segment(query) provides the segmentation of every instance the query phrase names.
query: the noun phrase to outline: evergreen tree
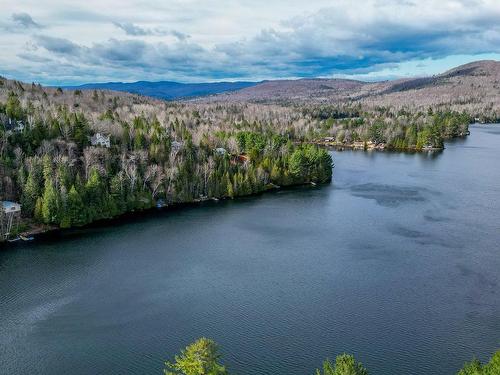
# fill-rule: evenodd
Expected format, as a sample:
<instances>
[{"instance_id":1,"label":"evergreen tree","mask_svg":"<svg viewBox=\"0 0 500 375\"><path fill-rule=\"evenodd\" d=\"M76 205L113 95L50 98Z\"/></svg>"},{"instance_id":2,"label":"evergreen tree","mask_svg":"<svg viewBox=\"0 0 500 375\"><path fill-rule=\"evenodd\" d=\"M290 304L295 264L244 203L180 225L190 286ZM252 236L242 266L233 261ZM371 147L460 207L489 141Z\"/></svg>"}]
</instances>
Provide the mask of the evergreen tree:
<instances>
[{"instance_id":1,"label":"evergreen tree","mask_svg":"<svg viewBox=\"0 0 500 375\"><path fill-rule=\"evenodd\" d=\"M90 221L100 219L109 215L103 210L104 205L103 196L104 198L103 185L99 172L94 168L92 168L89 178L85 186L85 201L87 205L87 215Z\"/></svg>"},{"instance_id":2,"label":"evergreen tree","mask_svg":"<svg viewBox=\"0 0 500 375\"><path fill-rule=\"evenodd\" d=\"M19 98L15 93L11 92L8 96L7 102L5 106L5 112L8 117L14 120L21 120L23 117L23 111Z\"/></svg>"},{"instance_id":3,"label":"evergreen tree","mask_svg":"<svg viewBox=\"0 0 500 375\"><path fill-rule=\"evenodd\" d=\"M323 371L319 370L320 369L316 370L316 375L368 375L368 371L364 368L362 364L356 361L352 355L343 354L336 357L335 364L333 364L330 360L326 360L323 364Z\"/></svg>"},{"instance_id":4,"label":"evergreen tree","mask_svg":"<svg viewBox=\"0 0 500 375\"><path fill-rule=\"evenodd\" d=\"M42 207L41 211L44 223L49 224L59 223L58 216L58 194L50 178L46 179L42 201Z\"/></svg>"},{"instance_id":5,"label":"evergreen tree","mask_svg":"<svg viewBox=\"0 0 500 375\"><path fill-rule=\"evenodd\" d=\"M86 223L85 211L85 207L82 198L73 184L69 192L68 197L67 209L70 220L71 225L79 226Z\"/></svg>"},{"instance_id":6,"label":"evergreen tree","mask_svg":"<svg viewBox=\"0 0 500 375\"><path fill-rule=\"evenodd\" d=\"M224 366L219 363L220 357L217 346L214 341L206 338L200 338L195 342L182 350L180 355L176 355L173 363L169 362L164 363L166 367L164 371L165 375L226 375L227 373Z\"/></svg>"},{"instance_id":7,"label":"evergreen tree","mask_svg":"<svg viewBox=\"0 0 500 375\"><path fill-rule=\"evenodd\" d=\"M23 213L28 216L32 215L34 211L38 196L40 195L38 184L35 180L35 178L32 173L29 173L26 183L23 189L21 200L22 207L23 209Z\"/></svg>"},{"instance_id":8,"label":"evergreen tree","mask_svg":"<svg viewBox=\"0 0 500 375\"><path fill-rule=\"evenodd\" d=\"M483 365L476 358L470 362L465 364L463 368L459 371L457 375L500 375L500 351L497 351L493 356L490 361L490 362Z\"/></svg>"},{"instance_id":9,"label":"evergreen tree","mask_svg":"<svg viewBox=\"0 0 500 375\"><path fill-rule=\"evenodd\" d=\"M38 197L36 201L35 207L34 210L34 217L38 222L42 222L44 221L43 216L43 199L40 197Z\"/></svg>"},{"instance_id":10,"label":"evergreen tree","mask_svg":"<svg viewBox=\"0 0 500 375\"><path fill-rule=\"evenodd\" d=\"M290 173L295 177L297 181L299 181L307 177L307 160L304 153L302 149L296 149L292 154L290 158L289 164L290 168Z\"/></svg>"}]
</instances>

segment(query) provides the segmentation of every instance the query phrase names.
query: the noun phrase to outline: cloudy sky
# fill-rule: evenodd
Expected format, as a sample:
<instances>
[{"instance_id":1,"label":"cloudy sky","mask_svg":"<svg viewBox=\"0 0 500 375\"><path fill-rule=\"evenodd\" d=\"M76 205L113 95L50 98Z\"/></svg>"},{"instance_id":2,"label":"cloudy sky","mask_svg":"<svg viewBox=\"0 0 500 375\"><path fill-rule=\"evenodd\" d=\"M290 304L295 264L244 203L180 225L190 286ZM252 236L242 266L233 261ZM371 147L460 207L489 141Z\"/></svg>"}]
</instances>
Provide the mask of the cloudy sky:
<instances>
[{"instance_id":1,"label":"cloudy sky","mask_svg":"<svg viewBox=\"0 0 500 375\"><path fill-rule=\"evenodd\" d=\"M171 80L186 82L230 80L252 80L307 77L351 77L368 80L435 74L457 65L480 59L500 59L500 0L224 0L169 0L157 1L135 0L0 0L0 74L9 78L55 85L110 81Z\"/></svg>"}]
</instances>

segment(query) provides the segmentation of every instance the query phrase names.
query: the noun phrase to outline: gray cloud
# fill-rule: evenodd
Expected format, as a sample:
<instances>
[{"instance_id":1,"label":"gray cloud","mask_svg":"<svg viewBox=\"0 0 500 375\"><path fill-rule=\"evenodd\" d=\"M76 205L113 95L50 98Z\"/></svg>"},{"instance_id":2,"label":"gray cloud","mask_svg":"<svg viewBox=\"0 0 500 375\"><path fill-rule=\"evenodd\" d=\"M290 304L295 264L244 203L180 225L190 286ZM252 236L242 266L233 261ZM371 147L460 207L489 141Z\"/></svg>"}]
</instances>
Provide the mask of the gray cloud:
<instances>
[{"instance_id":1,"label":"gray cloud","mask_svg":"<svg viewBox=\"0 0 500 375\"><path fill-rule=\"evenodd\" d=\"M175 37L180 41L184 41L190 38L190 35L174 30L172 30L171 32L170 30L170 35L174 36Z\"/></svg>"},{"instance_id":2,"label":"gray cloud","mask_svg":"<svg viewBox=\"0 0 500 375\"><path fill-rule=\"evenodd\" d=\"M271 70L283 70L292 76L310 76L352 71L362 68L376 69L391 63L397 63L413 59L440 58L454 54L471 54L500 52L500 26L497 21L500 17L500 9L489 11L464 8L461 12L428 14L429 19L413 16L412 12L420 11L414 3L397 3L402 12L396 17L393 0L383 2L372 2L372 6L358 3L350 5L351 11L339 12L339 8L326 8L314 14L292 19L283 23L284 30L267 29L247 40L217 45L217 51L237 58L239 62L248 64L267 63Z\"/></svg>"},{"instance_id":3,"label":"gray cloud","mask_svg":"<svg viewBox=\"0 0 500 375\"><path fill-rule=\"evenodd\" d=\"M121 23L117 22L113 22L114 25L119 28L123 30L127 35L138 36L154 35L156 34L155 30L143 28L128 22Z\"/></svg>"},{"instance_id":4,"label":"gray cloud","mask_svg":"<svg viewBox=\"0 0 500 375\"><path fill-rule=\"evenodd\" d=\"M94 70L96 74L114 79L166 77L179 80L194 79L246 79L324 76L335 74L364 74L396 66L402 62L418 59L439 59L447 56L461 54L500 53L500 6L485 0L457 0L450 2L423 0L418 2L389 0L369 0L363 1L335 0L335 7L326 8L283 21L243 38L229 38L226 34L222 40L207 41L202 25L193 37L178 31L142 26L147 25L145 17L139 17L140 25L126 22L113 22L106 18L99 21L108 27L111 22L129 37L124 40L117 36L103 41L86 40L80 43L54 36L38 35L32 38L39 49L36 55L17 54L24 60L43 64L42 59L47 58L67 63L66 70L76 76ZM154 25L163 25L159 17ZM57 65L46 64L47 69ZM90 13L85 16L92 18Z\"/></svg>"},{"instance_id":5,"label":"gray cloud","mask_svg":"<svg viewBox=\"0 0 500 375\"><path fill-rule=\"evenodd\" d=\"M47 36L43 35L38 35L34 37L39 46L44 48L48 51L56 54L63 55L67 55L76 56L80 54L82 47L72 42L67 39Z\"/></svg>"},{"instance_id":6,"label":"gray cloud","mask_svg":"<svg viewBox=\"0 0 500 375\"><path fill-rule=\"evenodd\" d=\"M161 36L172 35L180 41L184 41L191 37L187 34L180 32L176 30L165 30L157 28L147 28L141 27L132 23L126 22L121 23L119 22L113 22L114 25L124 31L125 31L126 35L133 36Z\"/></svg>"},{"instance_id":7,"label":"gray cloud","mask_svg":"<svg viewBox=\"0 0 500 375\"><path fill-rule=\"evenodd\" d=\"M206 49L195 43L179 42L169 45L162 43L149 43L139 40L126 40L110 39L106 42L96 43L89 47L76 44L66 39L40 35L35 37L36 44L48 52L64 58L74 64L84 64L88 66L96 66L97 69L113 67L115 69L132 69L153 74L169 73L174 74L199 74L203 72L220 76L224 74L224 65L217 63L219 59L214 52Z\"/></svg>"},{"instance_id":8,"label":"gray cloud","mask_svg":"<svg viewBox=\"0 0 500 375\"><path fill-rule=\"evenodd\" d=\"M110 39L108 42L95 44L88 52L103 61L115 63L128 63L138 61L142 61L144 56L149 53L153 47L145 42L141 41L131 40L120 41L115 39Z\"/></svg>"},{"instance_id":9,"label":"gray cloud","mask_svg":"<svg viewBox=\"0 0 500 375\"><path fill-rule=\"evenodd\" d=\"M38 28L38 29L42 28L42 26L33 20L31 16L27 13L24 12L20 13L16 13L12 14L12 20L17 24L20 26L27 28Z\"/></svg>"}]
</instances>

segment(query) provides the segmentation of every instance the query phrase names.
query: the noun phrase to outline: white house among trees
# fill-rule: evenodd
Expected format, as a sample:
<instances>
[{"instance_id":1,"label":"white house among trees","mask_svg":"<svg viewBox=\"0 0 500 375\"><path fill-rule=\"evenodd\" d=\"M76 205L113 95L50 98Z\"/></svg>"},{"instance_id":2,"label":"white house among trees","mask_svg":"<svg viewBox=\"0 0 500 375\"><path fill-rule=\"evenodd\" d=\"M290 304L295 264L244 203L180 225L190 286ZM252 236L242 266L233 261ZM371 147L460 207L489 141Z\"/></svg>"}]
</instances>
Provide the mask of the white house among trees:
<instances>
[{"instance_id":1,"label":"white house among trees","mask_svg":"<svg viewBox=\"0 0 500 375\"><path fill-rule=\"evenodd\" d=\"M101 146L109 148L110 146L110 137L108 134L107 136L100 133L96 133L95 135L91 137L91 144L94 146Z\"/></svg>"}]
</instances>

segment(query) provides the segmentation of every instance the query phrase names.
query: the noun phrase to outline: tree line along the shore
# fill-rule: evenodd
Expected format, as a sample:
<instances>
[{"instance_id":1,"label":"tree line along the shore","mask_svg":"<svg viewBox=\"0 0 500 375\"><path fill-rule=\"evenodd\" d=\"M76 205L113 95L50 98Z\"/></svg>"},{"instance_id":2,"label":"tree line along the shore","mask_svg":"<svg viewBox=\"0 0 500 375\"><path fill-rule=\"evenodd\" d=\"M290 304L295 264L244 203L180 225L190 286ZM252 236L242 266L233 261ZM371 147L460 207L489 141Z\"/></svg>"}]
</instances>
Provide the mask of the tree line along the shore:
<instances>
[{"instance_id":1,"label":"tree line along the shore","mask_svg":"<svg viewBox=\"0 0 500 375\"><path fill-rule=\"evenodd\" d=\"M323 183L331 180L333 162L329 152L313 144L327 135L344 144L361 141L383 144L390 149L407 150L427 147L441 148L444 139L466 135L471 118L468 114L449 111L435 112L431 109L424 113L378 107L370 109L358 105L318 106L235 103L166 102L129 94L100 91L68 91L0 79L0 199L21 202L24 221L19 230L25 230L27 226L47 225L65 228L83 225L132 211L158 206L216 198L230 198L258 193L275 187L311 183Z\"/></svg>"},{"instance_id":2,"label":"tree line along the shore","mask_svg":"<svg viewBox=\"0 0 500 375\"><path fill-rule=\"evenodd\" d=\"M17 94L10 92L5 104L0 104L0 115L4 114L4 123L13 123L15 127L0 130L2 140L1 163L12 172L3 177L6 196L21 203L23 216L34 222L64 228L84 225L97 220L110 218L129 211L214 198L230 198L258 193L275 187L328 182L332 179L332 158L326 150L313 145L296 143L290 136L275 132L270 126L263 130L258 123L199 133L194 125L189 126L184 119L173 116L170 123L161 123L157 116L138 113L127 121L109 109L99 115L98 121L112 127L111 131L95 132L90 114L56 105L51 112L45 107L24 106ZM97 134L108 142L92 143Z\"/></svg>"}]
</instances>

